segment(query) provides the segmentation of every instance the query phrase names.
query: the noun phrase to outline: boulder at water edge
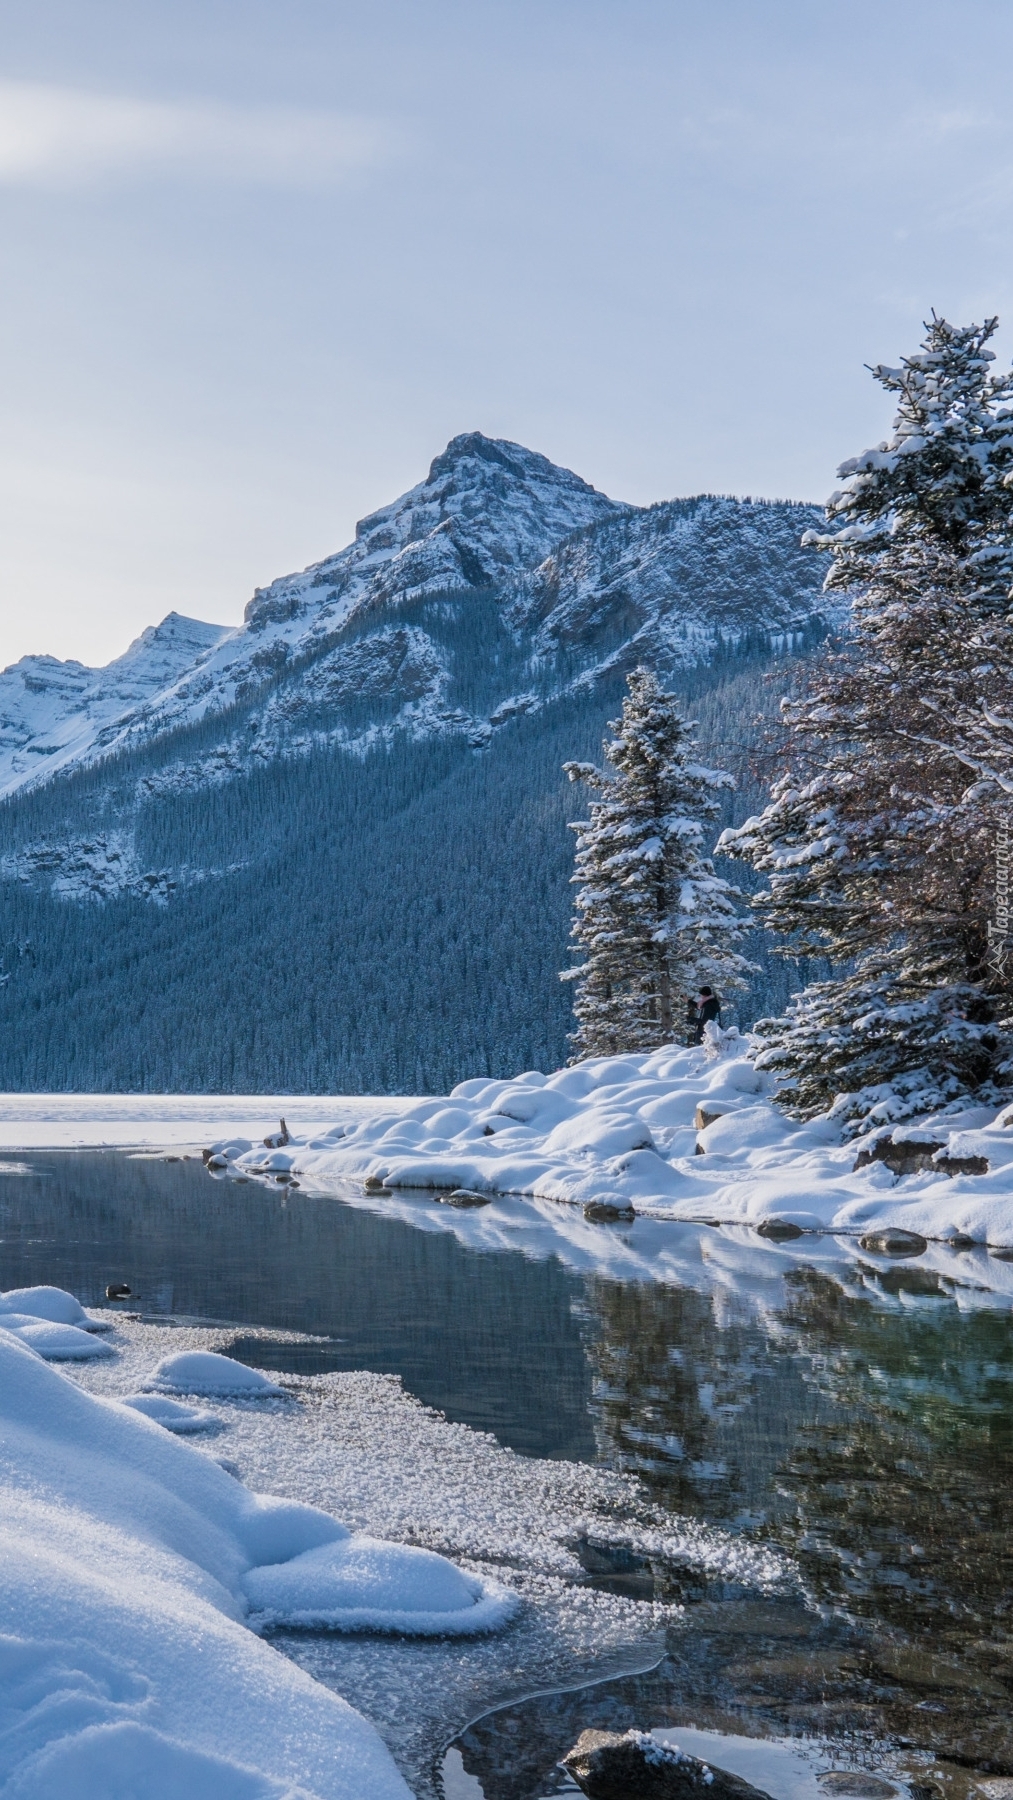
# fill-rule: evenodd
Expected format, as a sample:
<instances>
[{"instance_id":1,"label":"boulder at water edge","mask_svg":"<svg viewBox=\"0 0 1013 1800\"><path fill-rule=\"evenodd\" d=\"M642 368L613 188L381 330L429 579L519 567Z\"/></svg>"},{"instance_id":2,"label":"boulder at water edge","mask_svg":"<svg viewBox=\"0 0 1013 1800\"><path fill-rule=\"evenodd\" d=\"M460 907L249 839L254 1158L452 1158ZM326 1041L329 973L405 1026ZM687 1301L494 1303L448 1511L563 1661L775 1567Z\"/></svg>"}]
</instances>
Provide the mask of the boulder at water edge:
<instances>
[{"instance_id":1,"label":"boulder at water edge","mask_svg":"<svg viewBox=\"0 0 1013 1800\"><path fill-rule=\"evenodd\" d=\"M672 1745L660 1743L645 1732L631 1731L624 1734L587 1730L562 1762L589 1800L769 1800L769 1796L733 1774L708 1764Z\"/></svg>"}]
</instances>

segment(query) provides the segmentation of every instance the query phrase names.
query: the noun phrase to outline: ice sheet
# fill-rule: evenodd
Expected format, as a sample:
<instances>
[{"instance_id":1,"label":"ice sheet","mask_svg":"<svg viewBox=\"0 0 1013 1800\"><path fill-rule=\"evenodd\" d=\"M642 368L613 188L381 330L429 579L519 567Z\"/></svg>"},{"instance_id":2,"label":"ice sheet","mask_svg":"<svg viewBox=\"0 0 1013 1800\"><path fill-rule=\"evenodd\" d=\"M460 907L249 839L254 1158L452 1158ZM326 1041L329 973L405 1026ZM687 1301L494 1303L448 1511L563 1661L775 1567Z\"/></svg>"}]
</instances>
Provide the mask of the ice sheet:
<instances>
[{"instance_id":1,"label":"ice sheet","mask_svg":"<svg viewBox=\"0 0 1013 1800\"><path fill-rule=\"evenodd\" d=\"M257 1141L278 1129L282 1115L293 1130L309 1133L344 1119L353 1120L381 1105L395 1112L401 1102L358 1097L114 1094L0 1094L0 1149L99 1147L199 1147L227 1134ZM5 1172L22 1172L13 1164Z\"/></svg>"}]
</instances>

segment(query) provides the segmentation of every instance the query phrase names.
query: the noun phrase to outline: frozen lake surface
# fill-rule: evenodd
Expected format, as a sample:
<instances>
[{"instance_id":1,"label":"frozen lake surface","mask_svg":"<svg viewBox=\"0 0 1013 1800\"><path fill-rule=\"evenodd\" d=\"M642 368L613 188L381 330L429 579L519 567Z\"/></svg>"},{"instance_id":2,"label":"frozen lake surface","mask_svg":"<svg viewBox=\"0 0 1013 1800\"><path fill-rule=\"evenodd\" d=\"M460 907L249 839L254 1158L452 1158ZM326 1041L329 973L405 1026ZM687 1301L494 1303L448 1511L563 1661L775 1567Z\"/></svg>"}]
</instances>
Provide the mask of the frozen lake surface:
<instances>
[{"instance_id":1,"label":"frozen lake surface","mask_svg":"<svg viewBox=\"0 0 1013 1800\"><path fill-rule=\"evenodd\" d=\"M514 1572L533 1599L525 1621L483 1647L293 1634L275 1641L377 1722L417 1792L434 1792L448 1740L460 1733L445 1765L450 1800L529 1800L567 1788L554 1762L586 1725L731 1734L728 1763L747 1776L753 1739L758 1786L788 1740L784 1795L835 1791L826 1774L863 1768L917 1799L970 1793L1013 1772L1013 1553L1007 1523L1013 1460L1013 1323L973 1279L974 1253L925 1266L867 1258L828 1239L776 1246L745 1232L643 1220L628 1228L574 1222L571 1209L512 1200L457 1216L422 1195L367 1199L353 1186L327 1196L208 1176L199 1160L49 1149L4 1155L0 1175L0 1287L53 1283L98 1306L110 1281L130 1284L135 1318L116 1329L120 1355L77 1376L98 1391L126 1391L155 1348L209 1345L276 1374L300 1400L300 1420L225 1407L209 1451L234 1459L252 1487L307 1497L351 1520Z\"/></svg>"}]
</instances>

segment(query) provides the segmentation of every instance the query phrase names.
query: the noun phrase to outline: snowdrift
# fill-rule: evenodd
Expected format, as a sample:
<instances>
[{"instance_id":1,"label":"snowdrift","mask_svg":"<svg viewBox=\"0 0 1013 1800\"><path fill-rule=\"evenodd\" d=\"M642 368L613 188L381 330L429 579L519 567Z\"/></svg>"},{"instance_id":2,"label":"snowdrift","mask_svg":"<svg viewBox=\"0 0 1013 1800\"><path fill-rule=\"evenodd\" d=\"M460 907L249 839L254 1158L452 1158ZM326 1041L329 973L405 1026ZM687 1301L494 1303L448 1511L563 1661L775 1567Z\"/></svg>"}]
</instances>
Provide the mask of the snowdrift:
<instances>
[{"instance_id":1,"label":"snowdrift","mask_svg":"<svg viewBox=\"0 0 1013 1800\"><path fill-rule=\"evenodd\" d=\"M3 1319L24 1317L0 1301L0 1588L10 1635L0 1639L0 1673L5 1699L5 1730L0 1739L0 1792L5 1800L74 1794L76 1800L143 1792L148 1800L169 1800L185 1789L193 1800L407 1800L409 1792L372 1725L250 1631L269 1622L422 1633L488 1631L504 1623L516 1606L515 1596L427 1551L351 1535L334 1517L312 1506L251 1493L216 1464L136 1406L91 1395L47 1363L26 1341L29 1326L7 1330Z\"/></svg>"},{"instance_id":2,"label":"snowdrift","mask_svg":"<svg viewBox=\"0 0 1013 1800\"><path fill-rule=\"evenodd\" d=\"M799 1125L773 1105L771 1079L755 1069L744 1040L731 1037L712 1061L701 1050L669 1048L648 1054L593 1059L547 1077L531 1070L510 1081L465 1080L447 1098L393 1104L320 1135L294 1136L284 1148L269 1149L237 1139L215 1147L227 1166L245 1174L324 1189L338 1178L359 1177L371 1191L431 1190L438 1196L465 1189L473 1195L515 1194L588 1206L604 1205L665 1219L759 1226L773 1222L803 1230L863 1236L891 1226L941 1241L965 1238L993 1246L1013 1245L1013 1127L1013 1110L952 1110L896 1126L880 1125L865 1138L843 1143L840 1125L828 1115ZM898 1174L876 1157L855 1167L891 1130L895 1139L928 1146L916 1172Z\"/></svg>"}]
</instances>

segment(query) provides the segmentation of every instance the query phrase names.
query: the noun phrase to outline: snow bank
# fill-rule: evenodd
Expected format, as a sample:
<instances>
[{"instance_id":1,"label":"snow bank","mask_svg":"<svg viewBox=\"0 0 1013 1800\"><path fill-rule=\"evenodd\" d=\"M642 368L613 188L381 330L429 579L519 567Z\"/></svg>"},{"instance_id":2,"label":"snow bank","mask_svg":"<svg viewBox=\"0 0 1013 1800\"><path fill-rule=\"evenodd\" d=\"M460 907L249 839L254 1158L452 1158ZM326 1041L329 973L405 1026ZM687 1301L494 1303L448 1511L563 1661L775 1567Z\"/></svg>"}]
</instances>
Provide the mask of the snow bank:
<instances>
[{"instance_id":1,"label":"snow bank","mask_svg":"<svg viewBox=\"0 0 1013 1800\"><path fill-rule=\"evenodd\" d=\"M0 1296L0 1330L8 1332L47 1360L84 1360L111 1357L116 1353L111 1345L91 1334L104 1330L106 1322L92 1320L73 1295L50 1285L5 1291Z\"/></svg>"},{"instance_id":2,"label":"snow bank","mask_svg":"<svg viewBox=\"0 0 1013 1800\"><path fill-rule=\"evenodd\" d=\"M390 1629L431 1631L438 1612L445 1632L466 1628L505 1620L513 1598L428 1553L357 1538L328 1513L297 1501L256 1495L136 1408L89 1394L4 1328L0 1333L0 1602L16 1633L0 1640L5 1732L0 1739L0 1793L94 1800L132 1792L167 1800L185 1790L197 1800L313 1800L407 1800L408 1790L377 1734L359 1714L252 1633L246 1622L254 1606L280 1624L312 1612L334 1624L344 1602Z\"/></svg>"},{"instance_id":3,"label":"snow bank","mask_svg":"<svg viewBox=\"0 0 1013 1800\"><path fill-rule=\"evenodd\" d=\"M0 1329L10 1334L48 1360L82 1360L113 1356L115 1352L110 1344L73 1325L55 1324L13 1311L3 1311L0 1315Z\"/></svg>"},{"instance_id":4,"label":"snow bank","mask_svg":"<svg viewBox=\"0 0 1013 1800\"><path fill-rule=\"evenodd\" d=\"M295 1134L283 1149L254 1148L224 1159L230 1169L269 1178L288 1174L322 1192L338 1178L357 1177L374 1193L414 1189L444 1193L453 1189L628 1208L659 1218L759 1225L773 1221L806 1230L861 1236L892 1225L940 1241L963 1237L997 1246L1013 1244L1013 1132L994 1111L948 1112L892 1128L895 1139L919 1136L941 1146L936 1162L899 1177L878 1159L856 1170L856 1155L891 1130L881 1126L866 1139L842 1143L840 1126L827 1116L799 1125L773 1105L771 1081L750 1062L745 1041L732 1039L716 1060L695 1049L668 1048L646 1055L594 1059L547 1077L533 1070L509 1081L468 1080L446 1098L378 1104L366 1117L335 1124L326 1134ZM956 1167L974 1158L988 1162L985 1174Z\"/></svg>"},{"instance_id":5,"label":"snow bank","mask_svg":"<svg viewBox=\"0 0 1013 1800\"><path fill-rule=\"evenodd\" d=\"M6 1324L5 1314L16 1313L60 1324L79 1327L84 1330L100 1330L105 1328L105 1322L92 1320L73 1294L52 1286L37 1286L26 1288L8 1290L0 1295L0 1323Z\"/></svg>"},{"instance_id":6,"label":"snow bank","mask_svg":"<svg viewBox=\"0 0 1013 1800\"><path fill-rule=\"evenodd\" d=\"M674 1570L710 1597L800 1595L799 1573L776 1547L750 1533L702 1524L660 1508L634 1475L591 1463L545 1460L510 1451L489 1434L449 1420L409 1394L397 1377L360 1370L284 1377L291 1403L251 1403L240 1396L209 1401L220 1423L213 1449L225 1448L249 1487L291 1496L336 1513L355 1532L433 1549L463 1569L509 1585L523 1602L509 1630L464 1638L304 1630L272 1639L319 1681L332 1687L376 1723L410 1785L425 1793L447 1743L471 1720L511 1698L651 1669L665 1650L666 1632L693 1632L695 1611L665 1600L643 1601L588 1586L581 1548L584 1539ZM113 1361L71 1365L70 1380L107 1397L137 1394L165 1351L166 1327L119 1315L112 1332L119 1354ZM499 1215L581 1229L588 1240L620 1244L624 1235L591 1231L576 1209L510 1199L462 1214L409 1196L376 1200L359 1193L360 1206L414 1209L436 1229L468 1228ZM179 1349L221 1350L235 1338L235 1327L210 1327L179 1320L171 1335ZM641 1221L658 1234L721 1235ZM758 1257L777 1250L751 1234ZM251 1327L266 1343L285 1335Z\"/></svg>"}]
</instances>

